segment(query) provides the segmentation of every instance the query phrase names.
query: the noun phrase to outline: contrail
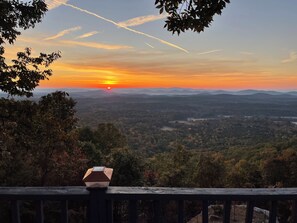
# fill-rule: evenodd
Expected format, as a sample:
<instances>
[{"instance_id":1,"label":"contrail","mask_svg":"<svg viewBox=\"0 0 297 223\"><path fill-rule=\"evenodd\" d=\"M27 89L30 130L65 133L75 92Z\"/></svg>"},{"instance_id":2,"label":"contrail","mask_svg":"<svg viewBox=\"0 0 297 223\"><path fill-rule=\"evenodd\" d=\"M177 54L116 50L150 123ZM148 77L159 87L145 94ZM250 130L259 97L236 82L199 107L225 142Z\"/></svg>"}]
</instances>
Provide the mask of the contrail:
<instances>
[{"instance_id":1,"label":"contrail","mask_svg":"<svg viewBox=\"0 0 297 223\"><path fill-rule=\"evenodd\" d=\"M213 53L222 51L222 49L215 49L217 50L212 50L204 52L198 53L198 55L210 54Z\"/></svg>"},{"instance_id":2,"label":"contrail","mask_svg":"<svg viewBox=\"0 0 297 223\"><path fill-rule=\"evenodd\" d=\"M145 42L146 45L152 48L155 48L153 46Z\"/></svg>"},{"instance_id":3,"label":"contrail","mask_svg":"<svg viewBox=\"0 0 297 223\"><path fill-rule=\"evenodd\" d=\"M88 14L103 20L107 22L111 23L118 27L122 28L134 33L145 36L149 38L154 39L162 43L167 45L178 49L187 53L189 53L187 50L174 44L161 39L151 35L138 31L122 25L112 20L106 18L94 13L89 11L75 6L67 3L65 3L59 2L63 5L70 7L79 11L84 12Z\"/></svg>"}]
</instances>

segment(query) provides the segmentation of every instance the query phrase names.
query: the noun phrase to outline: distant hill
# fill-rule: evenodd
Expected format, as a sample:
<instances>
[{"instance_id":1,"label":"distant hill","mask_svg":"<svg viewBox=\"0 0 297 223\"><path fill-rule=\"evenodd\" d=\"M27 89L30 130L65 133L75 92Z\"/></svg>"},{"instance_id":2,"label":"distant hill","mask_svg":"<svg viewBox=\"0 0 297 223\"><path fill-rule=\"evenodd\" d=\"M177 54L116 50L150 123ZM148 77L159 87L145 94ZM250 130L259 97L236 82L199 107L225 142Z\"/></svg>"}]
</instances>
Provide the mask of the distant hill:
<instances>
[{"instance_id":1,"label":"distant hill","mask_svg":"<svg viewBox=\"0 0 297 223\"><path fill-rule=\"evenodd\" d=\"M231 95L252 95L257 94L280 95L290 95L297 96L297 91L291 91L287 92L281 91L276 91L254 90L251 89L235 91L221 90L206 90L202 89L180 88L115 88L111 90L97 89L83 89L85 88L77 89L66 88L62 89L44 89L40 88L36 89L34 93L36 97L58 90L61 91L65 91L70 93L72 97L86 97L91 98L111 96L118 95L168 95L172 96L177 95L218 95L222 94Z\"/></svg>"}]
</instances>

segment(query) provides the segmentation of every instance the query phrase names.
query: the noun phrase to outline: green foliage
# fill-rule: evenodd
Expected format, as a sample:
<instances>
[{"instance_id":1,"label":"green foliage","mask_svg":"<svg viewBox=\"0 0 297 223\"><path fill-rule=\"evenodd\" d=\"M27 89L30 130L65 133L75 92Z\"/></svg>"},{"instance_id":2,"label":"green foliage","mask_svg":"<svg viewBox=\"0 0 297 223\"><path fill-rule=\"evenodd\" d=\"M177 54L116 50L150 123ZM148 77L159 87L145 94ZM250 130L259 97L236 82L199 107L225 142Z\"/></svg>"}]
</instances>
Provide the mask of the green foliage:
<instances>
[{"instance_id":1,"label":"green foliage","mask_svg":"<svg viewBox=\"0 0 297 223\"><path fill-rule=\"evenodd\" d=\"M260 149L276 147L274 149L281 150L291 147L297 147L297 126L290 123L295 120L280 118L286 116L297 117L297 102L296 97L283 95L279 96L273 96L269 95L263 96L254 95L250 96L216 95L168 96L134 96L121 97L113 96L108 98L108 100L89 99L81 99L77 98L78 103L77 106L78 116L82 125L88 125L95 129L99 123L109 122L120 128L125 134L129 148L139 151L145 155L149 156L170 150L178 143L192 150L197 150L228 151L234 155L238 155L237 159L248 159L252 156L253 152L258 153ZM193 116L193 121L187 120Z\"/></svg>"},{"instance_id":2,"label":"green foliage","mask_svg":"<svg viewBox=\"0 0 297 223\"><path fill-rule=\"evenodd\" d=\"M52 70L47 68L51 63L60 57L60 53L56 53L46 54L42 53L37 57L31 57L31 48L26 48L24 52L17 53L17 59L12 60L12 65L8 65L5 63L4 52L4 48L0 46L0 83L0 89L1 91L9 93L10 95L27 96L27 97L32 96L32 92L41 80L48 79L48 77L52 75ZM46 69L41 70L43 66Z\"/></svg>"},{"instance_id":3,"label":"green foliage","mask_svg":"<svg viewBox=\"0 0 297 223\"><path fill-rule=\"evenodd\" d=\"M188 162L190 154L184 147L179 145L170 152L161 154L155 156L155 159L152 159L153 167L157 177L156 181L158 186L182 187L189 186L189 176L193 173L189 169L189 162Z\"/></svg>"},{"instance_id":4,"label":"green foliage","mask_svg":"<svg viewBox=\"0 0 297 223\"><path fill-rule=\"evenodd\" d=\"M199 33L203 31L205 27L209 27L215 15L221 15L222 11L230 1L228 0L206 0L202 1L192 0L186 1L188 0L156 0L155 3L157 10L158 8L161 15L164 12L168 13L168 15L165 26L167 30L173 33L177 32L178 34L187 30L191 30Z\"/></svg>"},{"instance_id":5,"label":"green foliage","mask_svg":"<svg viewBox=\"0 0 297 223\"><path fill-rule=\"evenodd\" d=\"M93 130L89 127L83 127L79 129L79 140L82 148L88 158L88 166L98 166L103 165L102 162L106 160L106 156L111 155L112 149L117 148L121 148L126 146L126 139L124 135L120 131L120 130L110 123L100 123L97 128Z\"/></svg>"},{"instance_id":6,"label":"green foliage","mask_svg":"<svg viewBox=\"0 0 297 223\"><path fill-rule=\"evenodd\" d=\"M17 0L1 0L0 5L0 46L7 40L10 44L14 42L18 35L22 34L19 29L27 29L35 26L35 24L41 22L41 20L47 10L47 6L43 0L35 0L28 2L21 1Z\"/></svg>"},{"instance_id":7,"label":"green foliage","mask_svg":"<svg viewBox=\"0 0 297 223\"><path fill-rule=\"evenodd\" d=\"M151 160L150 168L155 172L155 178L156 186L184 187L220 187L224 185L224 181L225 169L223 157L221 155L217 154L198 153L186 150L183 146L179 146L170 152L157 155ZM145 179L146 182L152 182L152 179ZM152 174L148 175L147 173L146 177L151 177Z\"/></svg>"},{"instance_id":8,"label":"green foliage","mask_svg":"<svg viewBox=\"0 0 297 223\"><path fill-rule=\"evenodd\" d=\"M226 183L228 187L243 188L255 188L262 187L263 185L263 181L260 169L259 168L255 163L251 163L251 161L246 161L248 160L241 159L234 165L229 166L230 170L230 171L228 175L228 178Z\"/></svg>"},{"instance_id":9,"label":"green foliage","mask_svg":"<svg viewBox=\"0 0 297 223\"><path fill-rule=\"evenodd\" d=\"M8 0L2 0L0 3L0 91L6 92L10 95L27 96L27 97L32 96L32 92L42 79L43 80L52 75L52 70L47 68L51 63L60 57L60 52L56 53L46 54L42 53L37 57L31 56L31 48L26 48L24 52L17 53L17 59L12 60L12 65L8 65L5 61L5 56L4 58L5 50L4 45L6 41L10 44L14 43L18 35L21 34L20 29L24 29L33 28L37 22L39 23L47 10L46 5L43 0L34 0L30 2L26 2L15 0L10 1Z\"/></svg>"},{"instance_id":10,"label":"green foliage","mask_svg":"<svg viewBox=\"0 0 297 223\"><path fill-rule=\"evenodd\" d=\"M106 154L109 153L112 148L120 148L125 146L126 144L126 139L125 137L115 125L110 123L100 123L95 130L93 135L94 139L94 142L98 148L99 147L102 151L102 152Z\"/></svg>"},{"instance_id":11,"label":"green foliage","mask_svg":"<svg viewBox=\"0 0 297 223\"><path fill-rule=\"evenodd\" d=\"M223 187L225 184L225 167L223 157L216 153L212 154L206 154L200 153L198 157L196 164L194 164L193 175L193 181L195 182L196 186L204 188L205 187Z\"/></svg>"},{"instance_id":12,"label":"green foliage","mask_svg":"<svg viewBox=\"0 0 297 223\"><path fill-rule=\"evenodd\" d=\"M68 94L61 92L56 92L42 98L38 103L26 100L22 101L15 101L11 99L1 99L1 108L6 111L9 116L3 116L2 121L0 139L1 146L0 155L1 155L0 164L1 185L66 185L72 184L76 185L81 183L81 176L86 168L86 159L78 144L76 129L77 118L74 115L74 101L66 96Z\"/></svg>"},{"instance_id":13,"label":"green foliage","mask_svg":"<svg viewBox=\"0 0 297 223\"><path fill-rule=\"evenodd\" d=\"M112 185L123 186L139 186L143 185L143 167L144 169L143 163L140 157L134 152L133 151L126 148L120 148L116 149L113 149L107 158L107 165L114 168L113 177L111 183Z\"/></svg>"}]
</instances>

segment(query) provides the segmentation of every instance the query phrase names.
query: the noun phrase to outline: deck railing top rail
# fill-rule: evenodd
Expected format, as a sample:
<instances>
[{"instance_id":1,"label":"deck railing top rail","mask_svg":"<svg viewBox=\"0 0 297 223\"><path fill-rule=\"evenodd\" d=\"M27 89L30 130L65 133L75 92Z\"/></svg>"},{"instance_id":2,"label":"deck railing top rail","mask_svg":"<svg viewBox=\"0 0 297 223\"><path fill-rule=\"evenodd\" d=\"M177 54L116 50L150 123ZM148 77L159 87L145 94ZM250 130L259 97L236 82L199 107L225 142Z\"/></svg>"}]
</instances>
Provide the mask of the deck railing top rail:
<instances>
[{"instance_id":1,"label":"deck railing top rail","mask_svg":"<svg viewBox=\"0 0 297 223\"><path fill-rule=\"evenodd\" d=\"M0 187L0 199L19 199L19 200L28 198L33 199L48 199L52 200L55 199L59 200L70 199L87 199L92 191L100 191L104 193L106 199L119 199L124 200L139 199L167 199L200 200L238 200L242 201L259 200L297 200L297 188L179 188L157 187L111 187L99 189L92 189L88 190L86 187L78 186L68 186L66 187Z\"/></svg>"}]
</instances>

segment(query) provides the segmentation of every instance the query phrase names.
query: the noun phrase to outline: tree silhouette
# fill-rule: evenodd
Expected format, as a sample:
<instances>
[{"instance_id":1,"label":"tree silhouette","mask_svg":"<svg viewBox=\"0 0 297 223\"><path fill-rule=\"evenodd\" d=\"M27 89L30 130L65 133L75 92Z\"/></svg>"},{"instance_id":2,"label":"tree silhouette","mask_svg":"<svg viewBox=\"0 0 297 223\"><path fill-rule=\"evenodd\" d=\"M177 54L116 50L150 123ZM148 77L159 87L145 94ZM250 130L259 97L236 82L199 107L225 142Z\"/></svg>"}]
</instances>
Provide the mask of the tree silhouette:
<instances>
[{"instance_id":1,"label":"tree silhouette","mask_svg":"<svg viewBox=\"0 0 297 223\"><path fill-rule=\"evenodd\" d=\"M60 52L48 54L42 53L37 57L32 57L30 48L26 48L24 52L17 53L17 58L12 61L12 65L8 65L5 60L4 53L5 55L5 49L3 45L6 43L13 44L19 35L21 34L20 29L24 29L33 28L37 22L39 23L47 10L46 5L43 0L34 0L30 2L26 2L15 0L1 0L0 3L0 90L12 95L27 96L27 97L32 96L32 92L41 80L47 79L48 77L52 75L52 70L47 68L51 63L60 57Z\"/></svg>"},{"instance_id":2,"label":"tree silhouette","mask_svg":"<svg viewBox=\"0 0 297 223\"><path fill-rule=\"evenodd\" d=\"M165 11L168 15L165 26L168 30L174 34L175 32L179 34L187 30L191 30L199 33L203 31L205 27L209 27L209 26L213 20L214 15L221 15L222 11L231 0L156 0L155 2L156 8L158 8L161 15Z\"/></svg>"}]
</instances>

